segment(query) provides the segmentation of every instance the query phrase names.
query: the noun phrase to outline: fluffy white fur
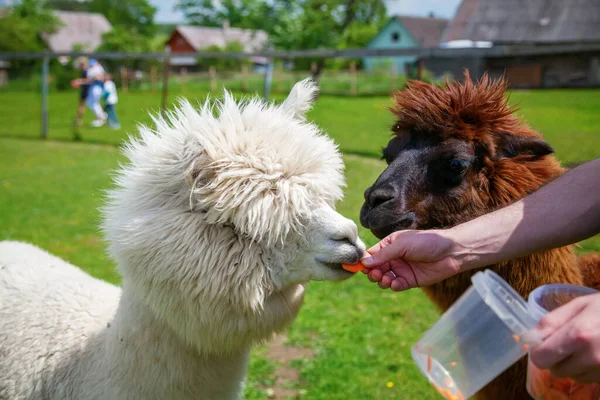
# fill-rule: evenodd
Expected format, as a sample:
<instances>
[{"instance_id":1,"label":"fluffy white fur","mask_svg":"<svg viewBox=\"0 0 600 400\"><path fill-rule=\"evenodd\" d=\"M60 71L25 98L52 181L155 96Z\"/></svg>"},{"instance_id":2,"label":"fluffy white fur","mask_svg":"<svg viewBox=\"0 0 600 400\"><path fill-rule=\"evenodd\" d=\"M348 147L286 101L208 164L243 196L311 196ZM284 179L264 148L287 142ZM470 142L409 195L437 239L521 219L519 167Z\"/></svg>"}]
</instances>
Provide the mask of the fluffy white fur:
<instances>
[{"instance_id":1,"label":"fluffy white fur","mask_svg":"<svg viewBox=\"0 0 600 400\"><path fill-rule=\"evenodd\" d=\"M197 112L186 101L166 119L157 118L155 131L141 126L139 139L133 139L124 149L130 162L119 171L105 208L103 230L123 278L123 290L93 278L73 266L27 243L0 242L0 399L238 399L241 395L250 347L289 325L301 307L305 282L312 280L342 280L352 275L341 269L339 263L356 261L364 249L354 223L334 211L334 202L342 197L343 163L335 144L304 118L316 91L310 80L298 83L282 106L252 100L238 105L228 93L215 111L208 102Z\"/></svg>"}]
</instances>

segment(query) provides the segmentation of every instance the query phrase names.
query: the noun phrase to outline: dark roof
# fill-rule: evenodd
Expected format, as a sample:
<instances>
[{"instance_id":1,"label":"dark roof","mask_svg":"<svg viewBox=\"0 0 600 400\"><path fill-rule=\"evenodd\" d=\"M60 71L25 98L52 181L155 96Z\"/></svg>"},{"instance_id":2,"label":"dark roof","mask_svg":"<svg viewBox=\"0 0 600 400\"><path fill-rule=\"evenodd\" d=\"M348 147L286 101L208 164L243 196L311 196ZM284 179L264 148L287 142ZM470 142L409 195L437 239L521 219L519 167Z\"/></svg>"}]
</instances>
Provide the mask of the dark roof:
<instances>
[{"instance_id":1,"label":"dark roof","mask_svg":"<svg viewBox=\"0 0 600 400\"><path fill-rule=\"evenodd\" d=\"M448 24L442 37L442 42L447 42L457 40L466 39L465 35L465 31L469 22L469 21L478 8L479 0L463 0L458 8L455 16Z\"/></svg>"},{"instance_id":2,"label":"dark roof","mask_svg":"<svg viewBox=\"0 0 600 400\"><path fill-rule=\"evenodd\" d=\"M243 45L245 52L251 52L264 50L267 45L268 39L268 35L263 30L252 30L229 27L213 27L191 26L178 25L175 28L188 42L196 51L215 45L221 48L225 47L226 43L237 41Z\"/></svg>"},{"instance_id":3,"label":"dark roof","mask_svg":"<svg viewBox=\"0 0 600 400\"><path fill-rule=\"evenodd\" d=\"M476 2L475 10L469 18L461 37L455 37L451 39L463 39L489 41L496 43L557 43L580 42L600 42L600 36L599 22L600 18L600 0L464 0L465 3ZM473 4L466 4L467 8L473 7Z\"/></svg>"},{"instance_id":4,"label":"dark roof","mask_svg":"<svg viewBox=\"0 0 600 400\"><path fill-rule=\"evenodd\" d=\"M448 23L448 19L443 19L431 17L395 16L395 18L402 24L419 43L423 47L438 47L440 43L442 35Z\"/></svg>"},{"instance_id":5,"label":"dark roof","mask_svg":"<svg viewBox=\"0 0 600 400\"><path fill-rule=\"evenodd\" d=\"M81 46L83 51L95 51L98 46L102 43L102 35L113 28L104 15L97 13L62 11L56 11L55 14L60 21L61 25L55 33L49 35L44 33L42 37L47 44L48 48L55 52L72 52L75 45Z\"/></svg>"}]
</instances>

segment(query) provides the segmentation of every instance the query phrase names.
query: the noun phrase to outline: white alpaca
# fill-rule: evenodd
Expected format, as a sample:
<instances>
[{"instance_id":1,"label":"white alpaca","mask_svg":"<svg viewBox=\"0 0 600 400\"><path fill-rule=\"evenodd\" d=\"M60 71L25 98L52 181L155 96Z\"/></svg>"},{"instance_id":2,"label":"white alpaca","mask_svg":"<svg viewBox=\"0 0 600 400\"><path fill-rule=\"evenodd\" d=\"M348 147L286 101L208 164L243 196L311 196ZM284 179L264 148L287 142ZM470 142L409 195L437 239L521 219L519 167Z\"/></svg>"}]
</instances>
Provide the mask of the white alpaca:
<instances>
[{"instance_id":1,"label":"white alpaca","mask_svg":"<svg viewBox=\"0 0 600 400\"><path fill-rule=\"evenodd\" d=\"M228 93L215 114L208 103L198 113L186 102L166 120L157 119L155 132L142 126L139 139L130 141L125 151L130 163L121 169L104 210L104 232L123 279L123 290L93 278L73 266L33 246L17 242L0 242L0 399L240 399L250 348L288 326L301 308L305 282L312 280L342 280L353 275L340 268L340 262L355 263L365 250L354 223L334 211L334 202L342 198L343 164L336 145L303 117L311 105L316 88L307 80L297 84L286 101L278 106L254 100L238 105Z\"/></svg>"}]
</instances>

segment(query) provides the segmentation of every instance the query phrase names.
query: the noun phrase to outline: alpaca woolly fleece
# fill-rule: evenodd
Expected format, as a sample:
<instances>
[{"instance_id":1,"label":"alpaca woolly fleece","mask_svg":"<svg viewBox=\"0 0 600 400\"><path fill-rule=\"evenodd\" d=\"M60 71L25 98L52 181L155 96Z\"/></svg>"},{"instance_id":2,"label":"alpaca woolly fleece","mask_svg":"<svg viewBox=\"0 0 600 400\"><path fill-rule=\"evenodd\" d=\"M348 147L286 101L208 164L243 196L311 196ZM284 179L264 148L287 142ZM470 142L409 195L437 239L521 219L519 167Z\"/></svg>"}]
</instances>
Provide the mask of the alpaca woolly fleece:
<instances>
[{"instance_id":1,"label":"alpaca woolly fleece","mask_svg":"<svg viewBox=\"0 0 600 400\"><path fill-rule=\"evenodd\" d=\"M298 83L281 106L253 99L237 103L227 92L222 101L206 102L197 110L185 100L165 118L155 117L155 128L140 127L138 136L130 140L124 150L129 162L118 171L103 210L103 228L109 250L123 277L122 289L91 277L78 268L28 243L0 242L0 399L239 399L242 392L250 349L290 325L302 305L306 281L315 280L340 281L353 275L341 269L341 263L356 263L365 251L355 224L335 211L335 202L343 198L343 163L336 145L305 117L317 89L309 79Z\"/></svg>"}]
</instances>

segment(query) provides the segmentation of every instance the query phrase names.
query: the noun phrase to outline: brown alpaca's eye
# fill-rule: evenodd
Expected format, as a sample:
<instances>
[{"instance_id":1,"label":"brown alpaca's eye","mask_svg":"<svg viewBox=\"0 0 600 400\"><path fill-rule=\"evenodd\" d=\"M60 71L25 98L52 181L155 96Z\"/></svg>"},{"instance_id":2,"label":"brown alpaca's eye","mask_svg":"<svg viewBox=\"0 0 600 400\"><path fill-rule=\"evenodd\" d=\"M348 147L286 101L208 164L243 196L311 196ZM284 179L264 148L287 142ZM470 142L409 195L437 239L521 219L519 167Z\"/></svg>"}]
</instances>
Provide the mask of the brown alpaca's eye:
<instances>
[{"instance_id":1,"label":"brown alpaca's eye","mask_svg":"<svg viewBox=\"0 0 600 400\"><path fill-rule=\"evenodd\" d=\"M449 163L449 168L453 173L460 174L464 173L467 169L469 165L469 162L464 160L456 159L452 159Z\"/></svg>"}]
</instances>

